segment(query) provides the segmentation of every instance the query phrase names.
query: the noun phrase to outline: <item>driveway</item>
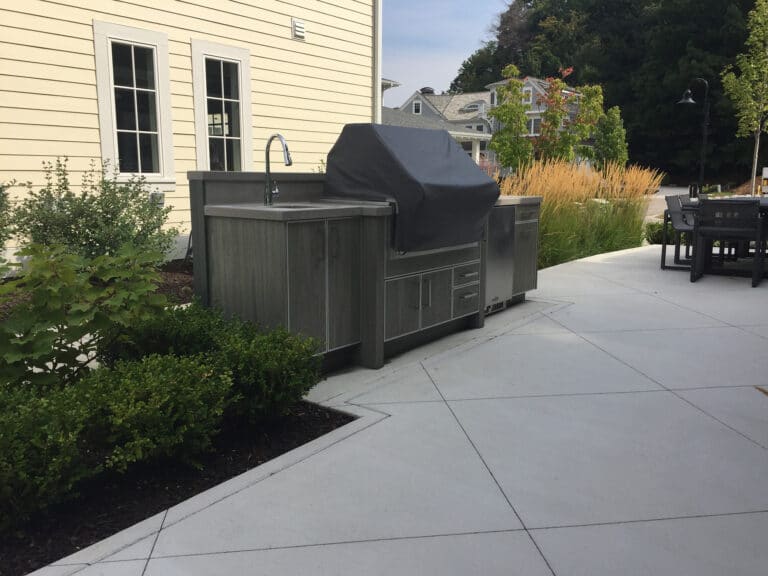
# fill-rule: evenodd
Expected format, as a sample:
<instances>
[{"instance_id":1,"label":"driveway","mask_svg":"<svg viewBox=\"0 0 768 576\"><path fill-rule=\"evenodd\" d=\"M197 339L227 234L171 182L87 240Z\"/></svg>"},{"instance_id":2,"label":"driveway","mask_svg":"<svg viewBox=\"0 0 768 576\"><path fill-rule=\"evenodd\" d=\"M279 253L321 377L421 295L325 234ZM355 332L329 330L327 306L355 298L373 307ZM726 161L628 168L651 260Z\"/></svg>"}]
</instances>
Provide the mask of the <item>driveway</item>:
<instances>
[{"instance_id":1,"label":"driveway","mask_svg":"<svg viewBox=\"0 0 768 576\"><path fill-rule=\"evenodd\" d=\"M46 576L71 574L129 576L241 574L364 575L586 575L765 576L768 561L768 397L754 386L768 384L768 282L753 290L746 278L706 277L691 285L685 272L660 271L658 245L595 257L543 270L528 302L488 318L484 329L460 333L397 357L379 371L353 369L327 379L310 392L309 399L360 415L355 422L39 572Z\"/></svg>"}]
</instances>

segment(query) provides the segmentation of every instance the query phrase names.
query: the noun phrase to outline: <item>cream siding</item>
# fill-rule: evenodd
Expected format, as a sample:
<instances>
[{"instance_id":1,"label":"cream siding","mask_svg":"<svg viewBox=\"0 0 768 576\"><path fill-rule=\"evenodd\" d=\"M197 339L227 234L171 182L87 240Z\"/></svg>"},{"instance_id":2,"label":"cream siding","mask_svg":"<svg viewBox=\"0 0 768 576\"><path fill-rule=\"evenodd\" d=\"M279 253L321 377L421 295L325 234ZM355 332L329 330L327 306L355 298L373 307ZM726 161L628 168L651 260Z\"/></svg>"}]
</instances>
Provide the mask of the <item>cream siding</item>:
<instances>
[{"instance_id":1,"label":"cream siding","mask_svg":"<svg viewBox=\"0 0 768 576\"><path fill-rule=\"evenodd\" d=\"M81 174L101 158L93 29L94 20L167 34L175 180L175 188L166 193L166 203L174 207L170 223L185 230L189 222L187 171L197 169L191 50L192 38L250 50L252 142L254 165L243 169L263 170L263 148L269 135L278 130L288 139L295 166L278 170L312 171L318 168L345 123L372 121L374 108L375 0L220 0L214 4L201 0L75 0L71 1L27 0L0 8L0 181L17 180L42 184L42 162L54 160L56 156L68 156L72 183L79 183ZM300 41L291 38L291 17L305 21L307 39ZM11 195L18 199L18 188Z\"/></svg>"}]
</instances>

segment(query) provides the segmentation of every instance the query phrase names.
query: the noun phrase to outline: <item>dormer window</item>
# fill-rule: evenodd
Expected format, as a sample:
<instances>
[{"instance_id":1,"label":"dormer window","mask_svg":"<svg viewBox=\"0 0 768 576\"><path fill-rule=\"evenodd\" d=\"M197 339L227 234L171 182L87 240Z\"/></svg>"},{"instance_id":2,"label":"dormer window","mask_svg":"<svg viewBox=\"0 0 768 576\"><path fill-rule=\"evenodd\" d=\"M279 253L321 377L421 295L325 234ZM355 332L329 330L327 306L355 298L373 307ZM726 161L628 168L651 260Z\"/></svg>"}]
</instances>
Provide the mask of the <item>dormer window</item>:
<instances>
[{"instance_id":1,"label":"dormer window","mask_svg":"<svg viewBox=\"0 0 768 576\"><path fill-rule=\"evenodd\" d=\"M475 103L465 106L465 107L463 111L466 112L477 112L479 109L479 104Z\"/></svg>"},{"instance_id":2,"label":"dormer window","mask_svg":"<svg viewBox=\"0 0 768 576\"><path fill-rule=\"evenodd\" d=\"M490 94L490 104L492 107L496 106L496 92L494 89Z\"/></svg>"},{"instance_id":3,"label":"dormer window","mask_svg":"<svg viewBox=\"0 0 768 576\"><path fill-rule=\"evenodd\" d=\"M523 88L522 95L522 103L527 104L531 104L532 100L532 89L527 87Z\"/></svg>"},{"instance_id":4,"label":"dormer window","mask_svg":"<svg viewBox=\"0 0 768 576\"><path fill-rule=\"evenodd\" d=\"M422 111L422 102L418 100L417 100L413 102L413 109L412 107L413 114L420 115L421 115Z\"/></svg>"}]
</instances>

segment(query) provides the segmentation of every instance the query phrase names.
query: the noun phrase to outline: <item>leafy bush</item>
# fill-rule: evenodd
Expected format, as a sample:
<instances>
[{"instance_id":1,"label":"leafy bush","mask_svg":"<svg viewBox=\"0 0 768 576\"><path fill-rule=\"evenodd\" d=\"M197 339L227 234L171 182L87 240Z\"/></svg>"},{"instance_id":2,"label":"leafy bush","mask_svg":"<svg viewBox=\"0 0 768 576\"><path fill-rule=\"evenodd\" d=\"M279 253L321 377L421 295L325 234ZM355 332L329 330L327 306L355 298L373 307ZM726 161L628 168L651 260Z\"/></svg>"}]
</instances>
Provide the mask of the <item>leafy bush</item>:
<instances>
[{"instance_id":1,"label":"leafy bush","mask_svg":"<svg viewBox=\"0 0 768 576\"><path fill-rule=\"evenodd\" d=\"M663 222L647 222L645 232L645 237L649 244L662 244L663 238ZM667 226L667 244L674 244L674 232L670 223Z\"/></svg>"},{"instance_id":2,"label":"leafy bush","mask_svg":"<svg viewBox=\"0 0 768 576\"><path fill-rule=\"evenodd\" d=\"M202 356L184 357L150 355L137 362L119 362L111 369L98 369L83 377L75 386L79 397L91 410L89 429L89 446L101 446L105 457L105 467L123 471L132 463L170 457L189 463L195 463L195 457L209 450L221 423L223 413L231 393L231 380L229 372Z\"/></svg>"},{"instance_id":3,"label":"leafy bush","mask_svg":"<svg viewBox=\"0 0 768 576\"><path fill-rule=\"evenodd\" d=\"M108 175L107 164L102 165L100 170L93 168L83 176L81 193L71 191L66 160L57 159L55 163L44 163L46 185L37 191L30 183L23 185L28 189L26 198L17 206L14 216L18 232L29 242L46 245L63 245L71 252L90 259L100 255L115 255L122 246L129 243L143 250L158 254L160 260L172 245L177 230L163 228L171 208L163 208L150 197L146 181L142 178L118 182L116 172Z\"/></svg>"},{"instance_id":4,"label":"leafy bush","mask_svg":"<svg viewBox=\"0 0 768 576\"><path fill-rule=\"evenodd\" d=\"M99 472L95 462L86 462L87 451L83 444L84 429L91 416L91 409L69 388L51 391L41 396L32 388L0 384L0 532L27 519L31 514L51 504L75 496L77 483Z\"/></svg>"},{"instance_id":5,"label":"leafy bush","mask_svg":"<svg viewBox=\"0 0 768 576\"><path fill-rule=\"evenodd\" d=\"M12 234L12 216L10 202L7 191L8 185L0 183L0 261L2 258L2 253L5 247L5 244Z\"/></svg>"},{"instance_id":6,"label":"leafy bush","mask_svg":"<svg viewBox=\"0 0 768 576\"><path fill-rule=\"evenodd\" d=\"M187 307L171 309L127 328L120 328L111 343L100 350L99 360L109 364L119 359L136 359L148 354L169 354L186 355L206 353L212 356L222 368L232 370L234 389L232 409L235 416L242 416L252 421L279 415L296 402L319 380L320 360L316 355L318 345L313 340L294 335L284 330L262 333L252 324L233 319L224 318L219 311L208 309L197 303Z\"/></svg>"},{"instance_id":7,"label":"leafy bush","mask_svg":"<svg viewBox=\"0 0 768 576\"><path fill-rule=\"evenodd\" d=\"M539 267L543 268L594 254L640 246L643 236L647 193L657 190L662 176L657 172L636 167L625 167L615 164L607 164L601 171L562 161L534 162L501 182L502 194L543 197L539 223Z\"/></svg>"},{"instance_id":8,"label":"leafy bush","mask_svg":"<svg viewBox=\"0 0 768 576\"><path fill-rule=\"evenodd\" d=\"M249 338L236 333L227 334L219 344L224 365L231 367L239 401L233 405L234 412L252 421L280 416L292 405L299 401L319 380L320 362L315 341L295 335L283 329L278 329Z\"/></svg>"},{"instance_id":9,"label":"leafy bush","mask_svg":"<svg viewBox=\"0 0 768 576\"><path fill-rule=\"evenodd\" d=\"M47 386L72 383L95 357L97 349L104 346L105 339L112 338L114 326L128 327L162 312L166 303L165 296L155 293L158 275L155 265L158 255L128 246L124 247L114 256L102 256L92 259L68 253L64 247L31 245L19 253L29 259L21 275L0 287L0 299L25 297L13 310L9 318L0 324L0 382L31 383Z\"/></svg>"}]
</instances>

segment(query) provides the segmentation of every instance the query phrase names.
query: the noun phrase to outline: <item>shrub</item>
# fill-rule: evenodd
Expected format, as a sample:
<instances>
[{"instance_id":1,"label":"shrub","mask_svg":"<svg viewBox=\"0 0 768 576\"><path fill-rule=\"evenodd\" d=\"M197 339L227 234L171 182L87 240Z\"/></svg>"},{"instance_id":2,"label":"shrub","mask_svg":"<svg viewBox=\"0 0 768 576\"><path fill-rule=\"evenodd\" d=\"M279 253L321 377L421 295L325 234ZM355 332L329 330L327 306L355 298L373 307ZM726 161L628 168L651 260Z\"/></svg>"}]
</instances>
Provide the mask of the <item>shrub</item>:
<instances>
[{"instance_id":1,"label":"shrub","mask_svg":"<svg viewBox=\"0 0 768 576\"><path fill-rule=\"evenodd\" d=\"M27 189L27 197L15 208L14 217L18 231L28 242L46 245L63 245L71 252L90 259L100 255L115 255L123 245L129 243L143 250L158 254L159 261L170 248L177 233L174 229L162 230L171 209L162 207L150 197L147 182L142 178L134 178L126 182L118 181L116 172L109 174L105 163L99 171L93 167L84 175L81 190L78 194L71 190L66 161L59 158L55 163L43 163L46 185L36 191L30 183L24 184Z\"/></svg>"},{"instance_id":2,"label":"shrub","mask_svg":"<svg viewBox=\"0 0 768 576\"><path fill-rule=\"evenodd\" d=\"M645 232L645 237L649 244L662 244L663 238L663 222L647 222ZM670 223L667 226L667 244L674 244L674 232Z\"/></svg>"},{"instance_id":3,"label":"shrub","mask_svg":"<svg viewBox=\"0 0 768 576\"><path fill-rule=\"evenodd\" d=\"M12 234L12 216L10 202L7 191L8 185L6 184L0 183L0 261L2 258L5 244Z\"/></svg>"},{"instance_id":4,"label":"shrub","mask_svg":"<svg viewBox=\"0 0 768 576\"><path fill-rule=\"evenodd\" d=\"M72 389L53 390L42 396L30 387L15 387L0 383L0 532L24 521L33 513L49 505L75 496L77 483L96 474L100 468L92 461L86 461L87 449L83 444L83 432L91 415L90 407L79 399Z\"/></svg>"},{"instance_id":5,"label":"shrub","mask_svg":"<svg viewBox=\"0 0 768 576\"><path fill-rule=\"evenodd\" d=\"M223 368L232 371L234 386L232 409L233 415L253 421L278 415L300 399L319 380L320 358L316 356L317 348L316 342L280 329L262 334L254 324L226 318L218 311L206 308L197 302L187 307L171 309L128 328L122 327L111 344L100 349L99 359L108 364L120 359L136 359L148 354L170 354L185 355L207 353Z\"/></svg>"},{"instance_id":6,"label":"shrub","mask_svg":"<svg viewBox=\"0 0 768 576\"><path fill-rule=\"evenodd\" d=\"M314 340L294 335L282 328L250 338L228 333L220 344L220 352L225 366L231 367L238 397L233 409L235 413L252 421L271 418L284 414L289 407L297 402L320 380L320 357L316 355L318 348Z\"/></svg>"},{"instance_id":7,"label":"shrub","mask_svg":"<svg viewBox=\"0 0 768 576\"><path fill-rule=\"evenodd\" d=\"M214 436L218 433L223 413L231 392L230 374L202 356L185 357L150 355L137 362L118 362L113 368L96 370L81 379L75 386L79 396L91 409L89 432L89 444L102 447L105 467L123 471L132 463L168 457L195 464L195 457L209 450Z\"/></svg>"},{"instance_id":8,"label":"shrub","mask_svg":"<svg viewBox=\"0 0 768 576\"><path fill-rule=\"evenodd\" d=\"M19 253L29 259L21 276L0 286L0 303L5 297L21 300L6 320L0 324L0 382L33 383L46 386L72 383L95 357L98 348L103 347L105 339L112 337L114 326L127 327L162 312L166 303L165 297L155 292L159 274L154 266L158 255L127 246L113 256L102 256L92 259L68 253L64 247L31 245Z\"/></svg>"},{"instance_id":9,"label":"shrub","mask_svg":"<svg viewBox=\"0 0 768 576\"><path fill-rule=\"evenodd\" d=\"M542 203L539 224L539 267L542 268L595 254L638 246L641 244L644 231L643 223L646 206L646 194L658 189L661 177L658 172L630 166L626 168L616 164L608 164L600 171L562 161L534 162L517 173L501 181L502 194L526 196L542 196Z\"/></svg>"}]
</instances>

